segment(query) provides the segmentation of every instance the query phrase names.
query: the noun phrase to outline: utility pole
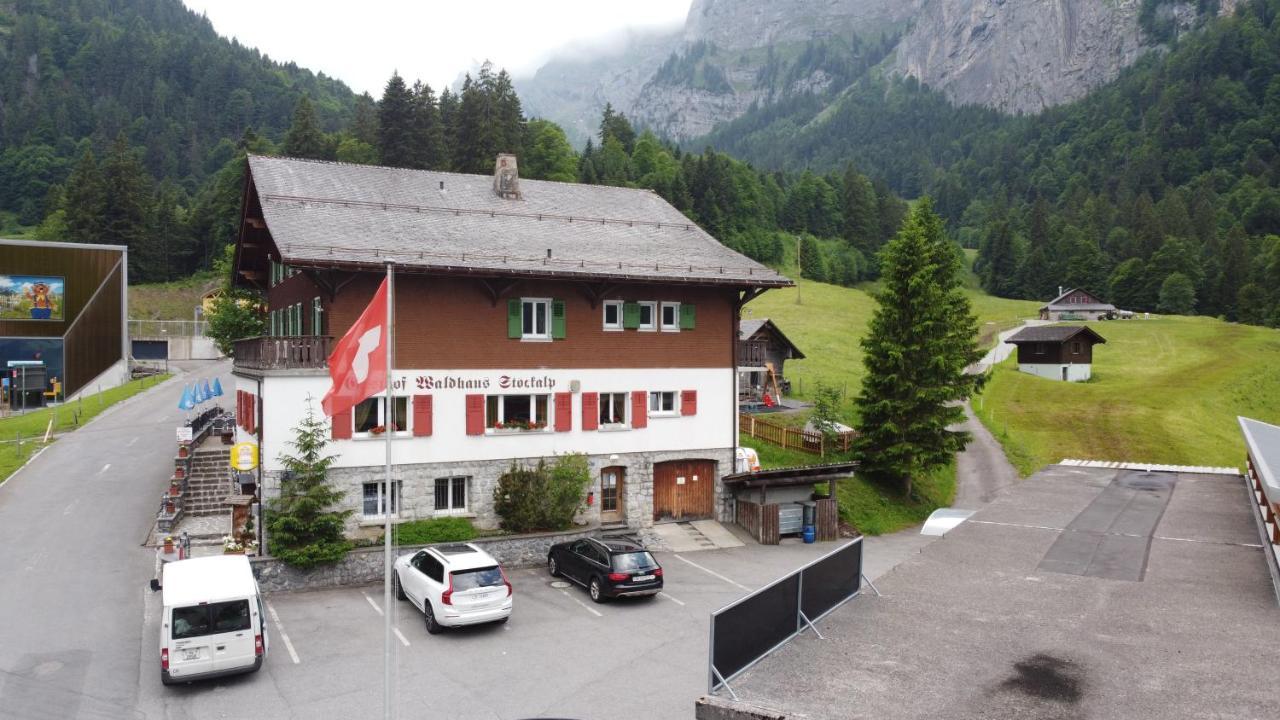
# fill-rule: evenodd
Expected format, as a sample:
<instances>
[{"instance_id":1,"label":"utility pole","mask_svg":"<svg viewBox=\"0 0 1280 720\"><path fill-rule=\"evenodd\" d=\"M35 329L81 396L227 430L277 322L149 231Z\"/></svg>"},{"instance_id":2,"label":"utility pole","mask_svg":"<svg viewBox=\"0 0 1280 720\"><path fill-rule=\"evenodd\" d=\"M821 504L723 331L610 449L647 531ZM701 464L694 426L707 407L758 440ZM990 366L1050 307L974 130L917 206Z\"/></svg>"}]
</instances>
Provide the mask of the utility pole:
<instances>
[{"instance_id":1,"label":"utility pole","mask_svg":"<svg viewBox=\"0 0 1280 720\"><path fill-rule=\"evenodd\" d=\"M796 290L797 288L796 304L802 304L799 280L802 276L801 255L801 237L798 233L796 236L796 253L797 269L796 273L797 281Z\"/></svg>"}]
</instances>

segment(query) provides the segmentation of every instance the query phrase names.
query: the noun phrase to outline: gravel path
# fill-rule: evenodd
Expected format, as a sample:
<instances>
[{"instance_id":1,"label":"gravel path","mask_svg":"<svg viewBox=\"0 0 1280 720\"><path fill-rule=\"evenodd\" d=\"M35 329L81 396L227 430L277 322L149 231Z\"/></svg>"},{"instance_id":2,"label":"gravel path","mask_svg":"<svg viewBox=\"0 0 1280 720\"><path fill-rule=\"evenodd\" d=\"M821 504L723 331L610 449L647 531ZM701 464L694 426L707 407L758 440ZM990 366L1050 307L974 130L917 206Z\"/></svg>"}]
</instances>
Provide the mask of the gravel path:
<instances>
[{"instance_id":1,"label":"gravel path","mask_svg":"<svg viewBox=\"0 0 1280 720\"><path fill-rule=\"evenodd\" d=\"M975 416L967 401L963 406L966 418L965 422L951 429L970 431L972 439L966 448L957 458L957 492L952 507L976 510L988 503L999 491L1015 483L1019 479L1016 469L1009 463L999 443Z\"/></svg>"}]
</instances>

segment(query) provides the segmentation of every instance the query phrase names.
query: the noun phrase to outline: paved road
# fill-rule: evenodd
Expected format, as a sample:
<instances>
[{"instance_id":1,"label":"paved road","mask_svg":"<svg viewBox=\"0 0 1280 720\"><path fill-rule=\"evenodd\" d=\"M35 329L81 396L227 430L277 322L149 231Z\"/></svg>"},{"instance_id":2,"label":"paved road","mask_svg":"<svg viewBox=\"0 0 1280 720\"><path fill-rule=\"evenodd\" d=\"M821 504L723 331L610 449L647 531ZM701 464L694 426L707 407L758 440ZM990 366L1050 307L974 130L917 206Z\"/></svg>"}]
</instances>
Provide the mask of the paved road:
<instances>
[{"instance_id":1,"label":"paved road","mask_svg":"<svg viewBox=\"0 0 1280 720\"><path fill-rule=\"evenodd\" d=\"M992 500L996 493L1018 481L1019 477L1017 471L1008 461L999 443L976 417L969 403L965 402L963 406L966 418L965 422L953 428L969 431L973 439L957 459L957 491L953 507L973 510L977 510Z\"/></svg>"},{"instance_id":2,"label":"paved road","mask_svg":"<svg viewBox=\"0 0 1280 720\"><path fill-rule=\"evenodd\" d=\"M153 553L140 547L172 469L174 429L184 414L176 409L183 375L108 410L82 429L58 440L0 488L0 654L0 718L138 718L139 669L142 658L155 655L155 641L142 635L145 584L152 575Z\"/></svg>"}]
</instances>

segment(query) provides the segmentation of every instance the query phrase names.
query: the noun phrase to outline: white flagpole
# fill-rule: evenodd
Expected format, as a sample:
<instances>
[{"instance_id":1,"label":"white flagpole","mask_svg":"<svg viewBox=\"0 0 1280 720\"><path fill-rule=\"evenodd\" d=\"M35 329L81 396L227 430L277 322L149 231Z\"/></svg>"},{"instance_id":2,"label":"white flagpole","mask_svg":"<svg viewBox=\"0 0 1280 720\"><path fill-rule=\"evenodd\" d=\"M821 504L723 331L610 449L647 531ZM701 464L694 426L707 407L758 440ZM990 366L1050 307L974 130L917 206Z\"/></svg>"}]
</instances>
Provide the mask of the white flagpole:
<instances>
[{"instance_id":1,"label":"white flagpole","mask_svg":"<svg viewBox=\"0 0 1280 720\"><path fill-rule=\"evenodd\" d=\"M395 427L394 406L392 394L394 295L393 263L387 260L387 284L386 339L387 344L384 419L386 426L384 431L386 456L385 461L385 482L383 495L384 533L384 590L383 594L384 638L384 718L392 720L393 695L392 626L392 594L391 590L392 562L392 496L391 443Z\"/></svg>"}]
</instances>

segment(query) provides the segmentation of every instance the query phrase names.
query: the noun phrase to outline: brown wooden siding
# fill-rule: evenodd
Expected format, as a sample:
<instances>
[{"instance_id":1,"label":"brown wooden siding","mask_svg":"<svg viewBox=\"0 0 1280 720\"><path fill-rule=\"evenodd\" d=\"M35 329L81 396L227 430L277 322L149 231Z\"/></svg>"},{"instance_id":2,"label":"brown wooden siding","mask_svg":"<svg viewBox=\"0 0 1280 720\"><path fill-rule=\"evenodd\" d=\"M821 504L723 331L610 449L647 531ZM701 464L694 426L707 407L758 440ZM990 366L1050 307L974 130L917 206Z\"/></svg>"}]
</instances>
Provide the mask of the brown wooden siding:
<instances>
[{"instance_id":1,"label":"brown wooden siding","mask_svg":"<svg viewBox=\"0 0 1280 720\"><path fill-rule=\"evenodd\" d=\"M837 540L839 532L839 521L837 501L833 498L816 500L816 507L815 530L816 540L820 542Z\"/></svg>"},{"instance_id":2,"label":"brown wooden siding","mask_svg":"<svg viewBox=\"0 0 1280 720\"><path fill-rule=\"evenodd\" d=\"M548 367L598 368L684 367L689 368L732 367L733 290L672 285L619 285L604 294L602 299L673 301L696 305L695 329L676 332L604 331L601 304L592 305L581 283L526 280L502 293L496 302L479 280L404 274L396 276L396 366L401 368L532 369ZM362 275L343 288L331 304L305 275L295 275L271 290L269 306L274 310L300 301L309 308L310 298L322 294L328 326L323 334L340 337L364 310L383 277L372 273ZM524 342L507 338L507 298L534 297L564 300L566 309L566 339L549 342Z\"/></svg>"},{"instance_id":3,"label":"brown wooden siding","mask_svg":"<svg viewBox=\"0 0 1280 720\"><path fill-rule=\"evenodd\" d=\"M63 380L64 396L77 391L121 359L123 332L121 313L121 288L123 268L115 268L107 278L100 292L81 313L65 338L64 349L64 376Z\"/></svg>"},{"instance_id":4,"label":"brown wooden siding","mask_svg":"<svg viewBox=\"0 0 1280 720\"><path fill-rule=\"evenodd\" d=\"M121 259L122 252L73 246L59 247L30 244L0 244L0 266L5 274L20 275L43 275L64 277L63 321L0 320L0 337L62 337L76 317L80 314L103 281Z\"/></svg>"},{"instance_id":5,"label":"brown wooden siding","mask_svg":"<svg viewBox=\"0 0 1280 720\"><path fill-rule=\"evenodd\" d=\"M763 545L776 545L780 543L779 506L775 504L762 505L748 501L739 499L736 503L736 522L745 529L751 536Z\"/></svg>"},{"instance_id":6,"label":"brown wooden siding","mask_svg":"<svg viewBox=\"0 0 1280 720\"><path fill-rule=\"evenodd\" d=\"M1035 350L1038 343L1019 344L1017 350L1017 359L1018 363L1037 364L1088 364L1092 362L1092 344L1088 339L1081 338L1074 340L1069 340L1064 343L1052 342L1039 343L1044 347L1045 353L1037 354ZM1080 352L1074 352L1073 347L1077 342L1080 347Z\"/></svg>"},{"instance_id":7,"label":"brown wooden siding","mask_svg":"<svg viewBox=\"0 0 1280 720\"><path fill-rule=\"evenodd\" d=\"M715 461L699 460L684 460L655 463L653 467L654 502L654 520L682 520L712 517L714 510L714 487L718 479L715 473L716 465ZM685 478L683 484L676 480L681 477Z\"/></svg>"},{"instance_id":8,"label":"brown wooden siding","mask_svg":"<svg viewBox=\"0 0 1280 720\"><path fill-rule=\"evenodd\" d=\"M323 328L318 332L313 328L312 311L314 297L322 297L322 325L327 321L329 300L310 277L301 272L286 279L268 291L268 304L269 310L285 309L301 302L303 313L303 335L333 335ZM361 308L352 319L353 320L364 310ZM371 292L369 298L373 297Z\"/></svg>"}]
</instances>

